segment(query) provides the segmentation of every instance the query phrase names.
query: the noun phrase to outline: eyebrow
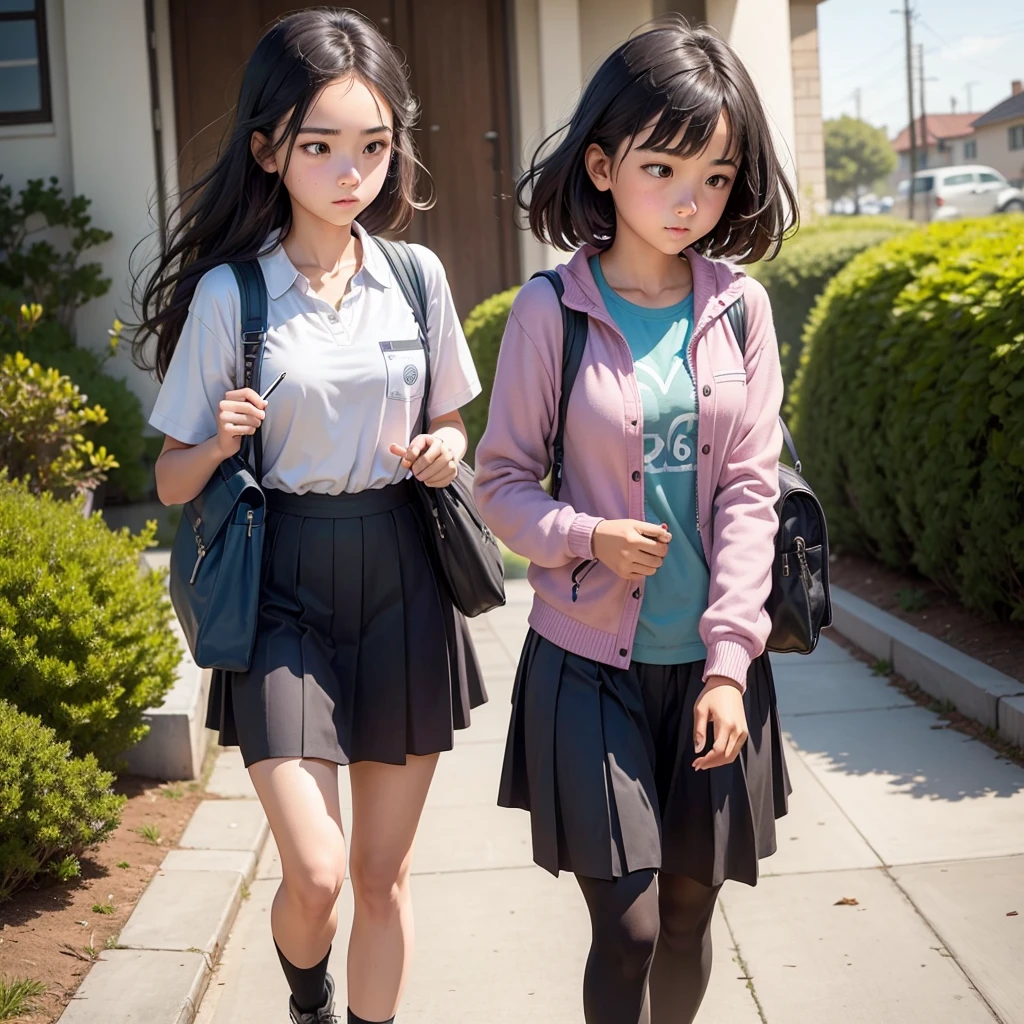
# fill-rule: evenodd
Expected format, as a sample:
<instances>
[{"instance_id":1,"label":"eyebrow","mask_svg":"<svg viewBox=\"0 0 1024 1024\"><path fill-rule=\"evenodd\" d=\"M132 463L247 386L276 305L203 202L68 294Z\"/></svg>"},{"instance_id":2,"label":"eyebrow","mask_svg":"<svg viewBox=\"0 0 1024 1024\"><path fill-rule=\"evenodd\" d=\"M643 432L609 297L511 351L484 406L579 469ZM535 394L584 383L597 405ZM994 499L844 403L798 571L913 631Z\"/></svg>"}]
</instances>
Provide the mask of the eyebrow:
<instances>
[{"instance_id":1,"label":"eyebrow","mask_svg":"<svg viewBox=\"0 0 1024 1024\"><path fill-rule=\"evenodd\" d=\"M728 166L738 170L738 163L731 159L724 158L712 161L712 166Z\"/></svg>"},{"instance_id":2,"label":"eyebrow","mask_svg":"<svg viewBox=\"0 0 1024 1024\"><path fill-rule=\"evenodd\" d=\"M314 134L330 136L337 136L342 134L340 129L313 127L305 127L300 128L298 134ZM361 130L360 135L366 136L384 133L392 134L392 129L385 125L381 125Z\"/></svg>"}]
</instances>

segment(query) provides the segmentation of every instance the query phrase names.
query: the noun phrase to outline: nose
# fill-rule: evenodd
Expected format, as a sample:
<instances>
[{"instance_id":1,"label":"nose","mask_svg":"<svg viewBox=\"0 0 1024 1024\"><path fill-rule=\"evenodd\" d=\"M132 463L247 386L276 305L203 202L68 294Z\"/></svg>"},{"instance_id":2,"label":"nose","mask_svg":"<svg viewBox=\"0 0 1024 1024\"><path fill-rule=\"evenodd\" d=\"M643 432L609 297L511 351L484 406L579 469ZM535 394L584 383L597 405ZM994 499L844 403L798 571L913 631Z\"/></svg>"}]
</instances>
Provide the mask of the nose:
<instances>
[{"instance_id":1,"label":"nose","mask_svg":"<svg viewBox=\"0 0 1024 1024\"><path fill-rule=\"evenodd\" d=\"M337 184L341 187L353 188L358 186L361 182L361 177L353 161L348 160L344 160L338 168L337 177Z\"/></svg>"},{"instance_id":2,"label":"nose","mask_svg":"<svg viewBox=\"0 0 1024 1024\"><path fill-rule=\"evenodd\" d=\"M678 197L675 207L675 211L678 216L693 216L697 213L696 203L692 192L688 192Z\"/></svg>"}]
</instances>

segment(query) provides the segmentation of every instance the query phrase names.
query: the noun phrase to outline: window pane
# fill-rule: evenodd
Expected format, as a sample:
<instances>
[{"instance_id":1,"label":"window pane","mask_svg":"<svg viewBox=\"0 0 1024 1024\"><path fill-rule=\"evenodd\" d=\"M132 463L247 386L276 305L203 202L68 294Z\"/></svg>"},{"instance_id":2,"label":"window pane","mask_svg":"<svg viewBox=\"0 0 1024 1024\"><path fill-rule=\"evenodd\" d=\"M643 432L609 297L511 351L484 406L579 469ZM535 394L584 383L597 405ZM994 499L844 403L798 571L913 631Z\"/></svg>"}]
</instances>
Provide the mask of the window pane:
<instances>
[{"instance_id":1,"label":"window pane","mask_svg":"<svg viewBox=\"0 0 1024 1024\"><path fill-rule=\"evenodd\" d=\"M980 181L990 183L995 182L999 182L1003 180L998 175L990 173L980 173Z\"/></svg>"},{"instance_id":2,"label":"window pane","mask_svg":"<svg viewBox=\"0 0 1024 1024\"><path fill-rule=\"evenodd\" d=\"M934 187L934 177L930 176L925 177L919 177L914 180L914 192L917 193L930 192Z\"/></svg>"},{"instance_id":3,"label":"window pane","mask_svg":"<svg viewBox=\"0 0 1024 1024\"><path fill-rule=\"evenodd\" d=\"M41 78L37 47L36 26L34 21L3 22L3 31L0 35L0 114L38 110L42 107Z\"/></svg>"},{"instance_id":4,"label":"window pane","mask_svg":"<svg viewBox=\"0 0 1024 1024\"><path fill-rule=\"evenodd\" d=\"M945 178L943 182L944 186L953 186L967 184L973 181L973 174L966 174L952 175Z\"/></svg>"},{"instance_id":5,"label":"window pane","mask_svg":"<svg viewBox=\"0 0 1024 1024\"><path fill-rule=\"evenodd\" d=\"M36 3L31 0L0 0L0 13L34 13L36 9Z\"/></svg>"}]
</instances>

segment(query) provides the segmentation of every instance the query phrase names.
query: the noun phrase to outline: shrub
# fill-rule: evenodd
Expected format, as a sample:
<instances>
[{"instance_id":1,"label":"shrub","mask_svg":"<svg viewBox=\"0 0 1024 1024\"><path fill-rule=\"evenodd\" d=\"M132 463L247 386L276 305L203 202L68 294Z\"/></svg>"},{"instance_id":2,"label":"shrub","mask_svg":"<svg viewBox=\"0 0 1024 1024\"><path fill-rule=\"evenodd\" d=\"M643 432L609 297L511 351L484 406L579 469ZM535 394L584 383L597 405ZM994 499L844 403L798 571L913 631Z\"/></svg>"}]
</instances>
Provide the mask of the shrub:
<instances>
[{"instance_id":1,"label":"shrub","mask_svg":"<svg viewBox=\"0 0 1024 1024\"><path fill-rule=\"evenodd\" d=\"M53 730L44 726L36 717L18 711L12 704L0 699L0 903L45 873L65 880L78 874L78 858L88 849L100 845L118 827L125 798L112 793L113 775L100 769L94 756L72 757L70 745L57 739Z\"/></svg>"},{"instance_id":2,"label":"shrub","mask_svg":"<svg viewBox=\"0 0 1024 1024\"><path fill-rule=\"evenodd\" d=\"M106 421L106 413L101 406L87 406L85 399L69 379L53 369L45 369L19 353L0 359L0 463L13 478L26 480L33 493L50 492L63 497L92 490L105 478L106 472L117 463L104 449L85 439L83 431Z\"/></svg>"},{"instance_id":3,"label":"shrub","mask_svg":"<svg viewBox=\"0 0 1024 1024\"><path fill-rule=\"evenodd\" d=\"M139 741L148 730L142 720L145 709L161 704L172 684L181 651L169 626L171 614L163 573L140 570L140 554L152 544L155 522L135 537L125 529L112 533L99 516L83 518L80 499L70 503L32 495L25 487L0 478L0 626L0 696L55 729L60 739L69 741L77 757L92 751L104 768L117 769L119 755Z\"/></svg>"},{"instance_id":4,"label":"shrub","mask_svg":"<svg viewBox=\"0 0 1024 1024\"><path fill-rule=\"evenodd\" d=\"M881 218L837 218L828 218L800 230L796 236L785 242L778 258L746 268L765 286L771 300L774 320L781 351L783 375L786 388L790 387L799 367L804 326L812 308L830 280L857 254L907 229L903 222Z\"/></svg>"},{"instance_id":5,"label":"shrub","mask_svg":"<svg viewBox=\"0 0 1024 1024\"><path fill-rule=\"evenodd\" d=\"M88 249L104 243L113 237L111 233L92 226L88 208L91 202L82 195L65 200L57 177L52 177L47 187L41 178L29 181L16 200L9 185L0 186L0 285L14 291L22 300L43 305L68 329L77 307L108 292L111 282L103 277L100 263L79 264L82 254ZM30 241L31 236L54 228L66 230L69 245L62 252L49 240Z\"/></svg>"},{"instance_id":6,"label":"shrub","mask_svg":"<svg viewBox=\"0 0 1024 1024\"><path fill-rule=\"evenodd\" d=\"M465 332L483 388L481 395L461 411L469 438L468 460L472 461L478 443L486 425L498 354L506 323L518 288L513 288L487 298L471 311L464 324Z\"/></svg>"},{"instance_id":7,"label":"shrub","mask_svg":"<svg viewBox=\"0 0 1024 1024\"><path fill-rule=\"evenodd\" d=\"M102 407L106 414L105 421L91 425L88 436L97 446L105 448L117 461L107 475L109 490L116 496L134 500L144 497L150 487L150 474L145 458L144 418L139 400L124 381L110 376L102 369L117 349L117 322L108 352L104 357L76 345L70 331L58 322L47 319L38 306L33 310L26 306L27 316L19 310L17 301L8 294L0 294L0 356L23 351L32 361L54 369L69 377L88 401Z\"/></svg>"},{"instance_id":8,"label":"shrub","mask_svg":"<svg viewBox=\"0 0 1024 1024\"><path fill-rule=\"evenodd\" d=\"M853 260L829 286L806 326L804 355L789 408L808 477L824 503L838 546L874 556L895 569L910 564L977 610L1024 622L1024 245L1020 218L1006 217L941 224L891 240Z\"/></svg>"}]
</instances>

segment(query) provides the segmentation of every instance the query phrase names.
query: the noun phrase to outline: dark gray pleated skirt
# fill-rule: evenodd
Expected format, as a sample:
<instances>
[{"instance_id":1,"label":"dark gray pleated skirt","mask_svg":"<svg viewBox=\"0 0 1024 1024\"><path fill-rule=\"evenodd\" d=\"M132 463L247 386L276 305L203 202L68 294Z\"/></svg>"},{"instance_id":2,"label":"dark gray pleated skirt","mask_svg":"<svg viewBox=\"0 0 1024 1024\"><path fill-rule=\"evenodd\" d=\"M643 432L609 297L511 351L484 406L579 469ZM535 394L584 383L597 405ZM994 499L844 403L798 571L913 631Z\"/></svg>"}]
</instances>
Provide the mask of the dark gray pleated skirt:
<instances>
[{"instance_id":1,"label":"dark gray pleated skirt","mask_svg":"<svg viewBox=\"0 0 1024 1024\"><path fill-rule=\"evenodd\" d=\"M310 757L346 764L365 760L404 765L407 755L427 755L452 748L454 730L469 727L471 709L487 701L484 685L465 619L451 604L429 557L409 483L351 495L293 494L268 490L259 616L251 666L247 673L214 672L206 725L218 731L221 745L239 745L246 767L265 758Z\"/></svg>"},{"instance_id":2,"label":"dark gray pleated skirt","mask_svg":"<svg viewBox=\"0 0 1024 1024\"><path fill-rule=\"evenodd\" d=\"M498 804L530 810L535 862L557 875L560 870L607 880L647 868L685 875L712 887L730 879L756 885L759 859L776 852L775 819L787 813L790 784L785 763L771 667L767 653L751 664L744 698L749 738L740 756L730 765L698 772L693 769L693 706L702 689L704 661L676 666L634 664L626 671L568 653L531 630L522 653L513 696L513 707Z\"/></svg>"}]
</instances>

